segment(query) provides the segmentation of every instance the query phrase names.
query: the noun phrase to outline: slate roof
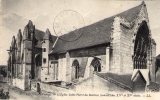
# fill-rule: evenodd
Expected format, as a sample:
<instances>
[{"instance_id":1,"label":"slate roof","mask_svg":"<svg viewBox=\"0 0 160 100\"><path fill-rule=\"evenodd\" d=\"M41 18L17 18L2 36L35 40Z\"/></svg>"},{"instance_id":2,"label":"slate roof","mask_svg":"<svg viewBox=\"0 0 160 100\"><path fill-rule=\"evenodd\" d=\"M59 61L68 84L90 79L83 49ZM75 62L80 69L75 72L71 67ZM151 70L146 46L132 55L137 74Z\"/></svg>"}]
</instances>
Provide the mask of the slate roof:
<instances>
[{"instance_id":1,"label":"slate roof","mask_svg":"<svg viewBox=\"0 0 160 100\"><path fill-rule=\"evenodd\" d=\"M46 33L38 29L35 29L35 38L38 40L42 41L45 34Z\"/></svg>"},{"instance_id":2,"label":"slate roof","mask_svg":"<svg viewBox=\"0 0 160 100\"><path fill-rule=\"evenodd\" d=\"M130 22L134 20L137 16L138 15L143 4L142 2L142 4L128 10L116 15L110 17L102 20L100 21L87 26L76 30L63 35L59 37L58 41L57 42L51 53L51 54L56 53L64 53L70 50L78 49L88 47L95 46L101 44L105 44L110 42L110 37L112 29L112 26L114 19L115 16L119 16L124 18L128 21ZM79 37L75 41L69 42L63 40L73 40L76 38L74 37Z\"/></svg>"},{"instance_id":3,"label":"slate roof","mask_svg":"<svg viewBox=\"0 0 160 100\"><path fill-rule=\"evenodd\" d=\"M44 38L46 33L40 30L36 29L35 30L35 37L37 41L36 42L36 46L34 47L41 48L42 48L42 42ZM51 52L52 48L52 47L57 37L52 35L51 34L50 41L50 46L49 47Z\"/></svg>"},{"instance_id":4,"label":"slate roof","mask_svg":"<svg viewBox=\"0 0 160 100\"><path fill-rule=\"evenodd\" d=\"M41 48L42 48L42 43L41 43L45 34L46 33L37 29L35 29L35 37L37 41L36 42L36 46L34 47Z\"/></svg>"}]
</instances>

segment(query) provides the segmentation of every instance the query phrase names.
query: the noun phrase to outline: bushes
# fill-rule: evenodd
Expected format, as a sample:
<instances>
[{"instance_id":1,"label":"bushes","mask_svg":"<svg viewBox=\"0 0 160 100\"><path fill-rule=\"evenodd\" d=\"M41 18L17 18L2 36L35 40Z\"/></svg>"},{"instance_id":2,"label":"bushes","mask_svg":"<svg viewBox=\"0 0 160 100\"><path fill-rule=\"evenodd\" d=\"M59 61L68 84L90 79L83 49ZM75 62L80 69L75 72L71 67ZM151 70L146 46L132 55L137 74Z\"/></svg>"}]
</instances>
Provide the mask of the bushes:
<instances>
[{"instance_id":1,"label":"bushes","mask_svg":"<svg viewBox=\"0 0 160 100\"><path fill-rule=\"evenodd\" d=\"M9 92L4 92L2 88L0 91L0 99L9 99Z\"/></svg>"}]
</instances>

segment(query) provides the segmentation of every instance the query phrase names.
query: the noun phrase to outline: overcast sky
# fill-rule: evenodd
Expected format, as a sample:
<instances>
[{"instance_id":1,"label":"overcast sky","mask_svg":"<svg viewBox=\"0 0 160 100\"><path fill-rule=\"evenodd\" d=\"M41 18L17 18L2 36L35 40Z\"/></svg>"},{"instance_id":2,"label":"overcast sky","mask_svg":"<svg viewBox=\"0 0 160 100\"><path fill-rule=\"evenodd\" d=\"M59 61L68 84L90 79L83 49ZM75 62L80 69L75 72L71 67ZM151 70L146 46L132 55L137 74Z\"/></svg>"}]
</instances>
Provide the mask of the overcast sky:
<instances>
[{"instance_id":1,"label":"overcast sky","mask_svg":"<svg viewBox=\"0 0 160 100\"><path fill-rule=\"evenodd\" d=\"M77 11L84 19L85 25L89 25L90 24L118 13L141 4L142 1L139 0L135 1L131 0L129 1L121 0L117 1L107 0L0 0L1 5L0 6L0 35L1 39L0 48L0 64L7 64L7 61L8 55L6 51L8 49L11 42L12 36L17 34L18 30L18 29L22 29L23 32L24 27L28 22L28 20L32 20L36 27L37 28L43 31L45 31L47 27L48 28L49 28L53 35L54 33L53 28L53 24L55 16L61 12L61 11L70 9L71 10ZM148 0L144 2L146 3L149 16L150 26L152 35L155 40L157 44L157 56L160 52L160 44L158 43L160 39L160 1L158 0Z\"/></svg>"}]
</instances>

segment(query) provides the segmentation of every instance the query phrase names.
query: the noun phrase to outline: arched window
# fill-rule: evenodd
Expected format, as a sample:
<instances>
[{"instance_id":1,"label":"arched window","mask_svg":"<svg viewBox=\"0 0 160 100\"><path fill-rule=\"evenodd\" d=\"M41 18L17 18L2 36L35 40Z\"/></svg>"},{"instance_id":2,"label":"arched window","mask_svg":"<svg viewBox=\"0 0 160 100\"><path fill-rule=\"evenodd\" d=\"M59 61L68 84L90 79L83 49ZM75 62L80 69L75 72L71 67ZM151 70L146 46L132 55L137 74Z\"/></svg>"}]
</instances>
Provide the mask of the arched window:
<instances>
[{"instance_id":1,"label":"arched window","mask_svg":"<svg viewBox=\"0 0 160 100\"><path fill-rule=\"evenodd\" d=\"M101 66L100 59L95 57L92 61L91 63L91 67L92 65L94 67L94 71L97 72L101 72Z\"/></svg>"},{"instance_id":2,"label":"arched window","mask_svg":"<svg viewBox=\"0 0 160 100\"><path fill-rule=\"evenodd\" d=\"M79 64L78 60L74 60L72 64L72 79L78 79L79 77Z\"/></svg>"},{"instance_id":3,"label":"arched window","mask_svg":"<svg viewBox=\"0 0 160 100\"><path fill-rule=\"evenodd\" d=\"M150 48L149 49L150 43L150 41L149 30L146 22L144 22L146 21L142 22L137 32L137 33L134 44L134 50L133 63L134 69L143 69L147 68L147 57L148 55L149 57L148 52Z\"/></svg>"}]
</instances>

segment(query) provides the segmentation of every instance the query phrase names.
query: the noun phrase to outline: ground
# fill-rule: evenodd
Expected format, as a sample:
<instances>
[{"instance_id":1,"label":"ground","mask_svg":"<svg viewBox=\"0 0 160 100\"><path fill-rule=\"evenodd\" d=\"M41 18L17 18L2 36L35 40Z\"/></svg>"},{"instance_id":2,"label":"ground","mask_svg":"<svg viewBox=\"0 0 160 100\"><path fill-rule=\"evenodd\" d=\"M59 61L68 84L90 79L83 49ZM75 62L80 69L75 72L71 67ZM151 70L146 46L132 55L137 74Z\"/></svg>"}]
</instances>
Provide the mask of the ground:
<instances>
[{"instance_id":1,"label":"ground","mask_svg":"<svg viewBox=\"0 0 160 100\"><path fill-rule=\"evenodd\" d=\"M12 99L20 99L22 98L27 100L32 99L40 100L43 99L41 100L47 99L47 100L51 99L53 100L55 98L54 94L65 93L88 93L86 92L91 93L103 93L101 92L106 93L115 91L117 92L119 91L128 92L128 91L122 88L118 87L114 84L113 84L102 78L96 75L94 75L94 77L88 79L83 81L84 82L78 83L74 86L75 87L71 89L67 89L54 86L51 86L51 90L53 90L52 92L42 91L42 93L40 96L37 92L33 91L24 91L20 89L10 86L9 87L7 83L0 83L1 88L5 89L4 90L4 91L8 91L9 90L11 100Z\"/></svg>"},{"instance_id":2,"label":"ground","mask_svg":"<svg viewBox=\"0 0 160 100\"><path fill-rule=\"evenodd\" d=\"M0 88L3 88L4 90L4 92L9 91L9 93L10 99L17 100L22 100L22 98L25 100L44 100L45 99L49 100L53 100L53 98L48 96L50 96L50 93L46 92L47 91L42 91L42 93L40 96L37 92L29 91L24 91L18 88L17 88L10 86L6 83L0 83Z\"/></svg>"},{"instance_id":3,"label":"ground","mask_svg":"<svg viewBox=\"0 0 160 100\"><path fill-rule=\"evenodd\" d=\"M10 97L12 99L21 100L22 98L26 100L45 100L45 99L49 100L53 100L59 98L59 100L62 96L63 95L71 93L74 94L80 93L81 94L90 93L94 94L94 93L98 94L103 93L120 93L118 92L127 93L133 93L127 89L122 85L122 87L119 85L121 85L120 83L116 84L115 85L114 81L109 78L106 77L107 75L103 73L99 74L96 73L92 76L94 77L89 78L78 83L78 82L73 85L73 87L69 89L65 88L58 87L53 85L49 85L46 87L50 88L50 91L46 91L49 89L43 90L40 96L36 91L24 91L18 88L17 88L10 86L6 83L0 83L0 88L3 88L5 92L8 91L9 91ZM159 88L160 86L160 85L153 83L152 84L149 88ZM114 75L109 74L108 76L114 76ZM121 80L120 82L124 82L125 78L123 81ZM127 76L125 77L129 77L131 76ZM115 77L111 77L113 78Z\"/></svg>"},{"instance_id":4,"label":"ground","mask_svg":"<svg viewBox=\"0 0 160 100\"><path fill-rule=\"evenodd\" d=\"M91 78L87 80L84 81L86 82L82 82L78 84L77 84L75 88L76 92L81 92L86 93L84 92L95 93L104 93L119 92L130 92L112 83L105 79L98 76L99 75L93 74L95 75ZM85 88L85 92L84 90Z\"/></svg>"}]
</instances>

